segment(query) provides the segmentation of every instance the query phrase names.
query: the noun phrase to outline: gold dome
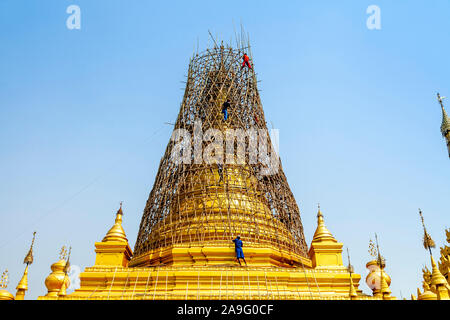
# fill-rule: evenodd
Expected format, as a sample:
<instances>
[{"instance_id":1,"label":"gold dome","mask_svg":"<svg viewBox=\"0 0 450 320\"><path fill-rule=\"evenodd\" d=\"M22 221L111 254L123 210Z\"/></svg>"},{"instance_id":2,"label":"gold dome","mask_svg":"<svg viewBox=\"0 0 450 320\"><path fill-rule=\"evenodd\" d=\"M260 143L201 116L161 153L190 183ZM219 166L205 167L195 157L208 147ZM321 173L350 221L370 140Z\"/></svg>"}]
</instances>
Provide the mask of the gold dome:
<instances>
[{"instance_id":1,"label":"gold dome","mask_svg":"<svg viewBox=\"0 0 450 320\"><path fill-rule=\"evenodd\" d=\"M366 278L366 283L371 290L378 290L380 289L382 284L381 281L381 275L383 276L383 280L386 282L387 286L390 286L391 282L391 278L390 277L384 270L384 269L380 272L380 268L377 262L377 260L373 260L371 261L370 261L366 264L366 268L370 271ZM383 265L383 269L386 266L384 265Z\"/></svg>"},{"instance_id":2,"label":"gold dome","mask_svg":"<svg viewBox=\"0 0 450 320\"><path fill-rule=\"evenodd\" d=\"M102 242L114 241L127 242L128 242L125 232L122 226L122 218L123 214L122 207L122 202L119 209L116 214L116 218L114 224L103 239Z\"/></svg>"},{"instance_id":3,"label":"gold dome","mask_svg":"<svg viewBox=\"0 0 450 320\"><path fill-rule=\"evenodd\" d=\"M61 259L50 266L52 271L52 272L45 280L45 284L48 291L47 296L57 297L63 283L64 282L66 289L70 284L70 280L66 275L64 271L66 264L66 260Z\"/></svg>"},{"instance_id":4,"label":"gold dome","mask_svg":"<svg viewBox=\"0 0 450 320\"><path fill-rule=\"evenodd\" d=\"M0 291L0 300L14 300L14 296L11 293L4 289L3 289L1 290Z\"/></svg>"}]
</instances>

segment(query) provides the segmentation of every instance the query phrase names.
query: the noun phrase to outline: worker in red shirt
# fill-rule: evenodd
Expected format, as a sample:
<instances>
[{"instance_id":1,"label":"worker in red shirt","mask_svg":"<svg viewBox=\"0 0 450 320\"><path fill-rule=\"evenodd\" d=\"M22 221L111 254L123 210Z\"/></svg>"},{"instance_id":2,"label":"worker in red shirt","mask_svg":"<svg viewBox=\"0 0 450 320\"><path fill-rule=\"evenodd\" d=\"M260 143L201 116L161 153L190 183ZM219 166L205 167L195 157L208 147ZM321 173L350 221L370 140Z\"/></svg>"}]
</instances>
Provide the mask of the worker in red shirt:
<instances>
[{"instance_id":1,"label":"worker in red shirt","mask_svg":"<svg viewBox=\"0 0 450 320\"><path fill-rule=\"evenodd\" d=\"M246 53L244 53L243 57L243 61L241 69L245 67L246 66L250 69L252 69L252 67L249 61L250 59Z\"/></svg>"}]
</instances>

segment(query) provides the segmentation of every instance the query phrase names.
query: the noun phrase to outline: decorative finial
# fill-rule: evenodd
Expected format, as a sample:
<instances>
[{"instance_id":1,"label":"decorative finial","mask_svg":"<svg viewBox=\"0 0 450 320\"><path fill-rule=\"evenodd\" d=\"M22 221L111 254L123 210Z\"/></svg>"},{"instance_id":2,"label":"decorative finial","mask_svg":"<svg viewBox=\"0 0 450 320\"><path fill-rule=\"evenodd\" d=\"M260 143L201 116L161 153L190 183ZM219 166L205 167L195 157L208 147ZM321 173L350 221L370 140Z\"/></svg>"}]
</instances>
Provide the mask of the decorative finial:
<instances>
[{"instance_id":1,"label":"decorative finial","mask_svg":"<svg viewBox=\"0 0 450 320\"><path fill-rule=\"evenodd\" d=\"M33 237L32 242L30 246L30 248L25 258L23 263L29 265L33 263L33 248L35 239L36 231L33 232Z\"/></svg>"},{"instance_id":2,"label":"decorative finial","mask_svg":"<svg viewBox=\"0 0 450 320\"><path fill-rule=\"evenodd\" d=\"M437 98L442 108L444 108L443 103L443 99L447 98L444 96L445 97L441 97L439 93L437 93Z\"/></svg>"},{"instance_id":3,"label":"decorative finial","mask_svg":"<svg viewBox=\"0 0 450 320\"><path fill-rule=\"evenodd\" d=\"M378 242L377 234L375 232L376 249L377 263L381 269L383 269L385 265L385 258L381 255Z\"/></svg>"},{"instance_id":4,"label":"decorative finial","mask_svg":"<svg viewBox=\"0 0 450 320\"><path fill-rule=\"evenodd\" d=\"M71 251L71 247L69 247L69 251L68 251L66 263L64 269L64 273L67 274L70 268L70 259Z\"/></svg>"},{"instance_id":5,"label":"decorative finial","mask_svg":"<svg viewBox=\"0 0 450 320\"><path fill-rule=\"evenodd\" d=\"M348 265L348 267L347 267L349 274L350 272L350 276L351 278L351 274L354 273L354 269L352 265L351 264L349 250L347 246Z\"/></svg>"},{"instance_id":6,"label":"decorative finial","mask_svg":"<svg viewBox=\"0 0 450 320\"><path fill-rule=\"evenodd\" d=\"M9 274L7 268L2 274L0 278L0 288L4 289L7 288L9 281Z\"/></svg>"},{"instance_id":7,"label":"decorative finial","mask_svg":"<svg viewBox=\"0 0 450 320\"><path fill-rule=\"evenodd\" d=\"M369 249L368 251L370 255L374 258L376 258L378 253L377 252L376 246L372 239L370 239L369 242Z\"/></svg>"},{"instance_id":8,"label":"decorative finial","mask_svg":"<svg viewBox=\"0 0 450 320\"><path fill-rule=\"evenodd\" d=\"M122 226L122 219L123 213L122 206L123 202L121 200L120 205L120 206L116 214L115 222L111 229L107 232L106 236L103 238L102 242L109 241L128 241Z\"/></svg>"},{"instance_id":9,"label":"decorative finial","mask_svg":"<svg viewBox=\"0 0 450 320\"><path fill-rule=\"evenodd\" d=\"M325 225L323 214L321 212L320 208L320 204L318 204L317 223L317 227L315 232L313 236L313 241L317 242L318 241L328 241L337 242L336 240L331 233L327 228Z\"/></svg>"},{"instance_id":10,"label":"decorative finial","mask_svg":"<svg viewBox=\"0 0 450 320\"><path fill-rule=\"evenodd\" d=\"M431 248L435 248L435 243L434 241L428 233L426 229L422 212L420 208L419 209L419 214L421 218L422 225L424 230L423 242L424 248L430 252L430 255L432 255Z\"/></svg>"},{"instance_id":11,"label":"decorative finial","mask_svg":"<svg viewBox=\"0 0 450 320\"><path fill-rule=\"evenodd\" d=\"M61 249L59 254L60 260L66 260L67 256L67 248L64 244Z\"/></svg>"},{"instance_id":12,"label":"decorative finial","mask_svg":"<svg viewBox=\"0 0 450 320\"><path fill-rule=\"evenodd\" d=\"M348 247L347 247L348 265L347 269L349 273L350 279L350 289L349 293L350 299L356 299L357 295L357 293L354 287L352 278L352 274L354 271L354 269L350 261L350 256Z\"/></svg>"},{"instance_id":13,"label":"decorative finial","mask_svg":"<svg viewBox=\"0 0 450 320\"><path fill-rule=\"evenodd\" d=\"M439 93L437 93L437 98L440 104L442 111L442 119L441 128L440 126L442 136L447 140L447 144L449 149L449 158L450 156L450 142L448 136L448 134L450 130L450 120L445 110L443 103L443 99L447 98L445 97L441 97Z\"/></svg>"}]
</instances>

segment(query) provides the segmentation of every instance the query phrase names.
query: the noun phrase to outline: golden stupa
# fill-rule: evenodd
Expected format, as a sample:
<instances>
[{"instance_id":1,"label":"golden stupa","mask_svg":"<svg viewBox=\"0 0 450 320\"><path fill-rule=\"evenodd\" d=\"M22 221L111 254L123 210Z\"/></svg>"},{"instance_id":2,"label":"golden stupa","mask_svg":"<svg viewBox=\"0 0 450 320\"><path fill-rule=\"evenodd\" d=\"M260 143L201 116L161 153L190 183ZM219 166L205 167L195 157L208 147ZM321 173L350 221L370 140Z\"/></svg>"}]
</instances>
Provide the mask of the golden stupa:
<instances>
[{"instance_id":1,"label":"golden stupa","mask_svg":"<svg viewBox=\"0 0 450 320\"><path fill-rule=\"evenodd\" d=\"M122 205L117 212L115 222L101 242L95 243L96 259L94 265L85 269L80 275L80 288L69 294L55 296L56 290L49 287L49 294L38 299L307 299L391 299L387 281L379 283L383 295L367 296L358 288L361 276L350 272L343 262L342 253L343 244L338 242L325 225L323 214L319 208L317 216L317 228L309 248L304 238L299 210L288 184L280 163L273 163L270 156L262 160L259 153L256 161L250 161L254 149L249 146L241 159L234 159L234 146L239 147L239 141L232 143L232 150L220 151L211 141L216 142L230 133L245 132L249 145L267 139L269 143L264 154L274 154L274 148L269 136L257 87L256 75L251 68L242 67L240 61L245 51L251 55L249 48L234 49L220 45L193 57L189 66L186 90L171 140L161 161L154 185L145 208L134 250L130 248L122 223L123 214ZM235 258L233 240L238 234L243 239L246 265L241 267ZM198 131L203 133L199 146L204 152L199 161L196 143ZM224 116L222 107L225 101L231 102L229 117ZM59 273L58 284L64 288L63 273ZM207 150L211 151L213 161L205 161ZM254 137L248 132L254 129L260 137ZM174 159L179 154L183 161Z\"/></svg>"},{"instance_id":2,"label":"golden stupa","mask_svg":"<svg viewBox=\"0 0 450 320\"><path fill-rule=\"evenodd\" d=\"M248 46L235 49L221 45L194 56L190 62L185 93L171 140L160 163L153 187L144 210L134 250L130 246L122 224L124 214L121 203L114 223L101 241L95 243L96 260L93 266L85 268L80 275L80 287L68 295L70 251L63 247L59 260L51 266L51 272L45 281L48 292L38 300L133 300L268 299L296 300L307 299L336 300L394 300L390 288L391 279L385 270L385 263L377 243L372 242L369 251L374 259L367 263L368 274L365 280L373 294L366 296L359 287L361 276L354 273L348 256L348 266L344 265L342 254L343 246L326 227L324 217L319 205L315 232L309 247L305 240L298 206L288 184L274 146L269 136L259 95L253 65L241 65L243 53L252 54ZM444 299L448 297L449 249L441 249L442 254L439 269L431 256L432 271L424 282L424 293L419 293L418 299ZM16 299L23 299L27 288L28 267L32 260L32 245L25 261L27 265L22 279L17 287ZM236 259L233 239L239 235L243 241L246 264L241 266ZM5 273L0 294L0 300L13 300L14 296L6 291L7 277ZM232 133L232 143L224 148L221 144ZM226 100L230 105L229 115L222 110ZM235 158L234 149L245 151Z\"/></svg>"}]
</instances>

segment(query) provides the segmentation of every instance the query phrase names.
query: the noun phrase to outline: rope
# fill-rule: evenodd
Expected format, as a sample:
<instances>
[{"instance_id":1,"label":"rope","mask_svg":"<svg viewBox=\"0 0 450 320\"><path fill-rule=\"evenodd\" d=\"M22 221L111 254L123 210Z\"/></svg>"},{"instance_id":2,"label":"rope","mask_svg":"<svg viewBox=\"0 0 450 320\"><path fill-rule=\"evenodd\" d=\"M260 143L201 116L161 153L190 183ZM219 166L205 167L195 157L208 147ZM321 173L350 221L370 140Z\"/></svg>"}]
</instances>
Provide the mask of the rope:
<instances>
[{"instance_id":1,"label":"rope","mask_svg":"<svg viewBox=\"0 0 450 320\"><path fill-rule=\"evenodd\" d=\"M278 285L277 276L275 276L276 284L277 291L278 295L278 297L281 301L280 293Z\"/></svg>"},{"instance_id":2,"label":"rope","mask_svg":"<svg viewBox=\"0 0 450 320\"><path fill-rule=\"evenodd\" d=\"M151 271L149 271L149 273L146 284L144 295L143 299L145 300L145 299L147 292L148 285L151 274Z\"/></svg>"},{"instance_id":3,"label":"rope","mask_svg":"<svg viewBox=\"0 0 450 320\"><path fill-rule=\"evenodd\" d=\"M153 300L155 300L156 288L157 288L158 280L159 270L158 268L155 282L154 294L153 295Z\"/></svg>"},{"instance_id":4,"label":"rope","mask_svg":"<svg viewBox=\"0 0 450 320\"><path fill-rule=\"evenodd\" d=\"M269 293L267 279L266 271L264 271L265 278L265 282L266 288L267 299L269 299L270 296Z\"/></svg>"},{"instance_id":5,"label":"rope","mask_svg":"<svg viewBox=\"0 0 450 320\"><path fill-rule=\"evenodd\" d=\"M137 283L139 275L139 272L138 272L136 277L135 284L133 290L131 299L133 299Z\"/></svg>"},{"instance_id":6,"label":"rope","mask_svg":"<svg viewBox=\"0 0 450 320\"><path fill-rule=\"evenodd\" d=\"M129 276L129 271L127 274L126 282L122 292L121 300L123 300L123 296L125 292L128 282Z\"/></svg>"},{"instance_id":7,"label":"rope","mask_svg":"<svg viewBox=\"0 0 450 320\"><path fill-rule=\"evenodd\" d=\"M198 281L197 294L197 300L199 300L200 283L200 270L198 273L198 279L197 283Z\"/></svg>"},{"instance_id":8,"label":"rope","mask_svg":"<svg viewBox=\"0 0 450 320\"><path fill-rule=\"evenodd\" d=\"M313 276L315 280L316 285L318 290L319 296L321 296L320 289L318 285L317 280L316 278L314 269L312 269Z\"/></svg>"},{"instance_id":9,"label":"rope","mask_svg":"<svg viewBox=\"0 0 450 320\"><path fill-rule=\"evenodd\" d=\"M249 290L249 296L251 300L251 286L250 279L249 275L250 275L249 271L247 269L248 274L248 278Z\"/></svg>"},{"instance_id":10,"label":"rope","mask_svg":"<svg viewBox=\"0 0 450 320\"><path fill-rule=\"evenodd\" d=\"M89 293L88 299L89 301L89 299L96 291L99 287L98 285L93 291L90 295Z\"/></svg>"},{"instance_id":11,"label":"rope","mask_svg":"<svg viewBox=\"0 0 450 320\"><path fill-rule=\"evenodd\" d=\"M219 300L221 300L221 295L222 283L222 279L223 271L221 271L220 281L219 290Z\"/></svg>"},{"instance_id":12,"label":"rope","mask_svg":"<svg viewBox=\"0 0 450 320\"><path fill-rule=\"evenodd\" d=\"M113 285L117 269L117 267L116 267L114 272L112 280L108 294L108 295L107 297L109 301L111 289Z\"/></svg>"},{"instance_id":13,"label":"rope","mask_svg":"<svg viewBox=\"0 0 450 320\"><path fill-rule=\"evenodd\" d=\"M311 297L312 300L313 296L309 283L305 268L304 269L304 265L302 260L300 257L300 263L301 261L303 272L304 270L305 278L307 283L308 289L310 293Z\"/></svg>"},{"instance_id":14,"label":"rope","mask_svg":"<svg viewBox=\"0 0 450 320\"><path fill-rule=\"evenodd\" d=\"M167 290L168 284L168 271L166 271L166 281L165 296L165 300L167 300L167 296L168 292Z\"/></svg>"},{"instance_id":15,"label":"rope","mask_svg":"<svg viewBox=\"0 0 450 320\"><path fill-rule=\"evenodd\" d=\"M259 284L259 279L258 275L256 275L257 280L257 284L258 296L260 300L261 298L261 296Z\"/></svg>"}]
</instances>

